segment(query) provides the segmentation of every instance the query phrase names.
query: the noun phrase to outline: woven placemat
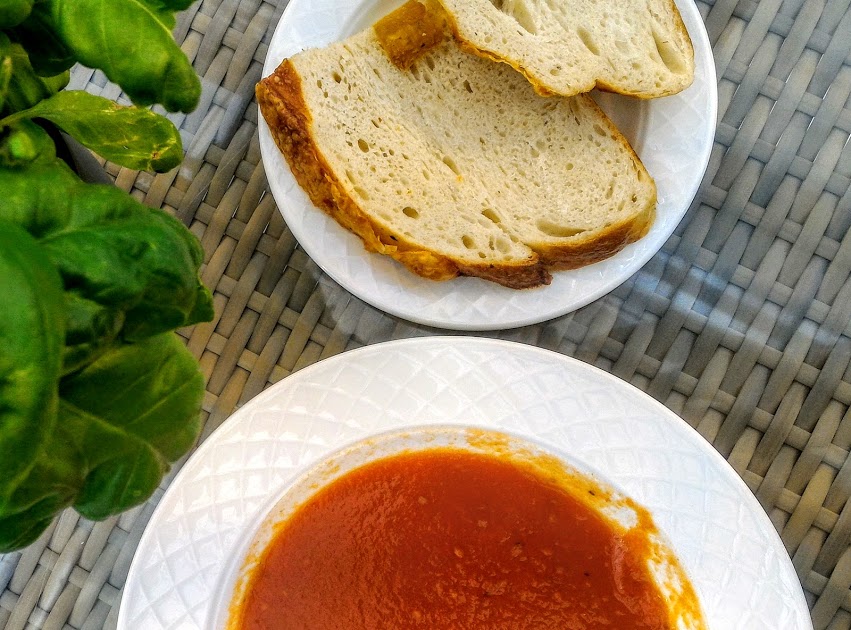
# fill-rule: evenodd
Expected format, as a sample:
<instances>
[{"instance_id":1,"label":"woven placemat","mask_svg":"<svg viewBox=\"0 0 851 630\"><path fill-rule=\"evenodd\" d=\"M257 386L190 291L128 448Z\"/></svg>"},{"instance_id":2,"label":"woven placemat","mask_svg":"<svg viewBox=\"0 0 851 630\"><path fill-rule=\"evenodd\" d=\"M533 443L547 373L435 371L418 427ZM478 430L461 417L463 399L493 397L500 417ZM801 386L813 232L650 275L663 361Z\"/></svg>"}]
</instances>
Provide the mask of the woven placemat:
<instances>
[{"instance_id":1,"label":"woven placemat","mask_svg":"<svg viewBox=\"0 0 851 630\"><path fill-rule=\"evenodd\" d=\"M851 221L851 102L851 0L697 1L713 46L719 83L719 125L709 168L695 203L666 245L642 270L609 295L572 314L544 324L493 335L554 350L602 367L651 394L689 422L726 457L759 499L784 541L806 592L816 628L851 629L851 506L851 413L851 237L846 237ZM208 383L204 403L205 437L245 401L297 369L348 349L396 338L444 333L385 316L339 287L298 247L269 194L259 151L253 87L260 76L267 45L287 0L202 0L183 14L175 33L203 81L204 93L196 113L171 117L181 130L188 157L178 170L157 176L106 166L118 185L146 203L175 213L201 240L207 257L202 279L215 293L217 320L182 332L191 351L199 358ZM133 552L162 490L151 501L119 517L92 524L68 510L31 548L0 558L0 628L112 628ZM123 101L122 94L99 73L76 68L71 85Z\"/></svg>"}]
</instances>

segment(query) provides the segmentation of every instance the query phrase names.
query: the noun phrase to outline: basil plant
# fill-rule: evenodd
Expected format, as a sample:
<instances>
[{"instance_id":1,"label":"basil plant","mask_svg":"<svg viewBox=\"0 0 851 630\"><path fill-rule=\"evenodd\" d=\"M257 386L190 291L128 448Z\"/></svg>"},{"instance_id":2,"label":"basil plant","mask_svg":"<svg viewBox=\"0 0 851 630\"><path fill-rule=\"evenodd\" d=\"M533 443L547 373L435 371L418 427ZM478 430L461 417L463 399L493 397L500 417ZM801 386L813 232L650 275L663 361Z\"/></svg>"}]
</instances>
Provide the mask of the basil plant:
<instances>
[{"instance_id":1,"label":"basil plant","mask_svg":"<svg viewBox=\"0 0 851 630\"><path fill-rule=\"evenodd\" d=\"M183 156L180 134L169 120L146 107L156 104L171 112L194 110L200 97L200 83L189 62L172 37L176 13L190 6L188 0L0 0L0 303L3 307L0 317L0 553L28 546L48 527L59 511L71 506L88 519L102 519L143 502L152 494L171 465L191 448L198 436L204 381L197 362L173 331L213 318L212 296L198 278L203 256L198 241L184 225L165 212L147 207L114 186L84 183L58 155L56 142L62 131L107 160L132 169L165 172L178 165ZM77 63L98 69L121 87L134 106L123 106L86 92L66 90L70 68Z\"/></svg>"}]
</instances>

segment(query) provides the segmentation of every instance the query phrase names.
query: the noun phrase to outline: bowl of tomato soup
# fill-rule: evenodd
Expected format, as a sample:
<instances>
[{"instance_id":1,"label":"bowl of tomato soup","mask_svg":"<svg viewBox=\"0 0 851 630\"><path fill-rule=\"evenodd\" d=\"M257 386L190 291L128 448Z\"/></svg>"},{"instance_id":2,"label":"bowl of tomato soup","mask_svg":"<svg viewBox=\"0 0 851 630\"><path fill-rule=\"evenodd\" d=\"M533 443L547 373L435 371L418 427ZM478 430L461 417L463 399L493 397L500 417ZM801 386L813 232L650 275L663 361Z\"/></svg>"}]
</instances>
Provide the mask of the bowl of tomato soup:
<instances>
[{"instance_id":1,"label":"bowl of tomato soup","mask_svg":"<svg viewBox=\"0 0 851 630\"><path fill-rule=\"evenodd\" d=\"M527 439L493 431L449 426L422 428L378 435L333 453L293 481L260 522L223 589L220 626L229 630L362 630L424 628L432 630L540 630L602 628L667 630L706 627L695 591L651 513L604 480L601 475Z\"/></svg>"}]
</instances>

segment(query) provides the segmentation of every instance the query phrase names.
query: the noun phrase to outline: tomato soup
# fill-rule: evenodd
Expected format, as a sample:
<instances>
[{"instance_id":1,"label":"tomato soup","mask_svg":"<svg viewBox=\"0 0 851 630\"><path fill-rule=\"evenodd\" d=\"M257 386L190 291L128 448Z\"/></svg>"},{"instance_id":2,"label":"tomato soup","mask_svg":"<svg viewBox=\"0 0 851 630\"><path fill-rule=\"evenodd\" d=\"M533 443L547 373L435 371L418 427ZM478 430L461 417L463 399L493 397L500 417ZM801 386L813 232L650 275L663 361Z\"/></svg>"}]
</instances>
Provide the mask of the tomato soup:
<instances>
[{"instance_id":1,"label":"tomato soup","mask_svg":"<svg viewBox=\"0 0 851 630\"><path fill-rule=\"evenodd\" d=\"M672 611L648 568L652 522L645 510L636 507L637 525L624 528L538 470L504 458L452 448L437 448L391 456L352 470L320 490L281 524L253 570L236 614L237 627L245 630L294 629L330 630L427 629L477 630L618 628L663 630L674 627ZM583 493L596 494L592 486L581 486Z\"/></svg>"}]
</instances>

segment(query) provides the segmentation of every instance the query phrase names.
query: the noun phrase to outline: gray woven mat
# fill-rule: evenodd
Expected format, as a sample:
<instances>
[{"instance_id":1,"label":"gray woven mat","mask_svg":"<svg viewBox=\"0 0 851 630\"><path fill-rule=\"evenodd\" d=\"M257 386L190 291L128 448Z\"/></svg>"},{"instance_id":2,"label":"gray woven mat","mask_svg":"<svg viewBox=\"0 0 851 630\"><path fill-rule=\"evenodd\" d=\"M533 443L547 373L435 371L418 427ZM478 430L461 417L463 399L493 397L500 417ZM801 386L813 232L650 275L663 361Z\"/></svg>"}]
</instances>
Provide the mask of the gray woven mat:
<instances>
[{"instance_id":1,"label":"gray woven mat","mask_svg":"<svg viewBox=\"0 0 851 630\"><path fill-rule=\"evenodd\" d=\"M497 335L568 354L608 370L651 394L689 422L727 458L759 499L783 539L805 588L816 628L851 629L851 458L851 281L851 189L851 101L851 0L698 1L714 48L719 81L719 124L709 169L697 200L665 247L641 271L607 297L558 320ZM209 381L204 405L205 437L240 405L274 382L315 361L361 345L436 332L383 315L339 288L299 249L268 193L259 153L253 92L271 35L287 0L202 0L184 14L175 33L203 79L204 97L195 114L173 117L183 134L188 159L176 172L156 176L108 167L117 184L148 204L173 211L201 238L207 257L203 281L215 291L217 321L184 332ZM150 502L117 518L92 524L67 511L39 541L23 552L0 557L0 628L114 628L121 591L136 545L162 490ZM101 74L77 70L72 85L121 100L120 93Z\"/></svg>"}]
</instances>

